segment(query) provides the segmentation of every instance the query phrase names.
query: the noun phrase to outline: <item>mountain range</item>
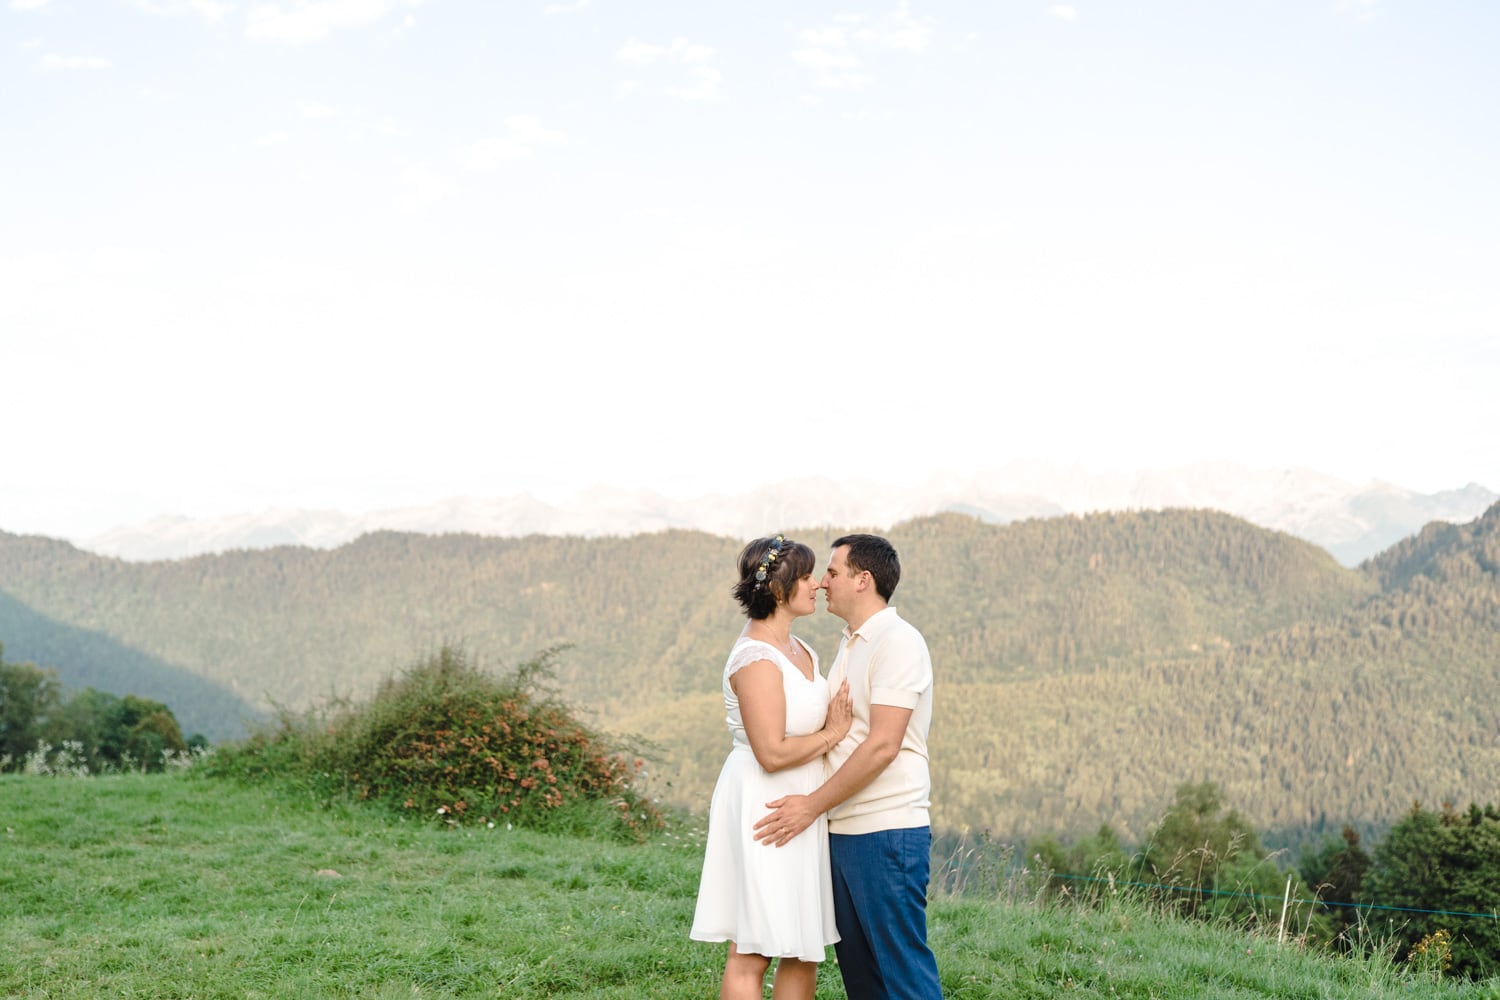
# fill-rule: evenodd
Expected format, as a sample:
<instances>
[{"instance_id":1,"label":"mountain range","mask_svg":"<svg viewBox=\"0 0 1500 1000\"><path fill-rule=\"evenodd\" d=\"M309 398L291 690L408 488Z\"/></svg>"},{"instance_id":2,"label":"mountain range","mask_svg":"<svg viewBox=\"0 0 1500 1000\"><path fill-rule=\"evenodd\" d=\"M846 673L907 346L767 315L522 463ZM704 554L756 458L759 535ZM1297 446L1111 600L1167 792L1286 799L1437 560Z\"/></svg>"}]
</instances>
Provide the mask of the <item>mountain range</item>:
<instances>
[{"instance_id":1,"label":"mountain range","mask_svg":"<svg viewBox=\"0 0 1500 1000\"><path fill-rule=\"evenodd\" d=\"M1500 502L1471 522L1435 522L1351 569L1314 544L1210 509L1132 510L991 523L949 512L900 522L888 529L904 564L896 605L928 638L939 683L932 738L936 823L1009 835L1094 832L1104 822L1133 839L1168 805L1179 782L1213 780L1256 827L1283 845L1337 832L1345 822L1367 832L1396 821L1412 803L1488 801L1500 785ZM386 678L448 642L458 642L483 663L505 669L559 646L555 684L602 728L651 740L652 780L666 801L702 807L726 749L719 669L742 620L729 596L739 539L685 530L634 535L497 537L381 531L329 550L290 545L147 563L100 556L55 539L0 533L0 638L6 660L55 667L65 685L144 695L171 704L186 728L219 741L271 715L369 695ZM839 622L820 612L796 627L827 662L837 647ZM818 552L827 551L833 529L790 529Z\"/></svg>"},{"instance_id":2,"label":"mountain range","mask_svg":"<svg viewBox=\"0 0 1500 1000\"><path fill-rule=\"evenodd\" d=\"M552 504L525 494L498 498L450 498L432 504L351 514L335 510L273 509L214 518L163 516L74 541L90 551L131 560L177 559L208 553L291 545L331 549L370 532L388 530L433 534L456 532L502 537L531 535L624 536L675 528L700 531L732 538L750 538L787 526L861 526L884 528L905 520L945 512L966 513L993 524L1100 511L1200 508L1224 511L1266 528L1283 531L1326 549L1343 565L1353 566L1434 521L1465 522L1478 516L1500 496L1477 483L1428 495L1376 480L1359 486L1305 469L1254 470L1230 463L1201 463L1169 470L1105 474L1038 463L1016 463L980 475L940 477L919 484L895 485L816 478L791 480L738 494L713 494L682 500L651 491L597 487Z\"/></svg>"}]
</instances>

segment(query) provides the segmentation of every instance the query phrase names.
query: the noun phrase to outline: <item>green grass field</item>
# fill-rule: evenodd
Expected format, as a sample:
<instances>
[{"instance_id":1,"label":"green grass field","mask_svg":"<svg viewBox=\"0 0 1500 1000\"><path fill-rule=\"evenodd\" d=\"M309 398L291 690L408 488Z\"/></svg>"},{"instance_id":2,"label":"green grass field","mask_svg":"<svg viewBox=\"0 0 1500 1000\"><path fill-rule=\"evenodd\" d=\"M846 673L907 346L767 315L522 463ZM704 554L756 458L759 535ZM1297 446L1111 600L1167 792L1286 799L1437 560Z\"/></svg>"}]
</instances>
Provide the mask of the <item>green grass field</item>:
<instances>
[{"instance_id":1,"label":"green grass field","mask_svg":"<svg viewBox=\"0 0 1500 1000\"><path fill-rule=\"evenodd\" d=\"M443 828L360 806L326 808L281 787L205 778L191 771L157 776L121 775L81 779L0 775L0 996L11 998L557 997L702 999L716 995L723 947L687 941L701 854L701 830L680 822L640 847L497 827ZM1126 899L1098 909L1048 906L1017 899L937 896L930 907L931 936L949 998L1396 998L1500 998L1500 983L1452 983L1396 965L1378 953L1358 959L1339 958L1231 930L1173 920ZM832 958L822 969L818 997L845 997Z\"/></svg>"}]
</instances>

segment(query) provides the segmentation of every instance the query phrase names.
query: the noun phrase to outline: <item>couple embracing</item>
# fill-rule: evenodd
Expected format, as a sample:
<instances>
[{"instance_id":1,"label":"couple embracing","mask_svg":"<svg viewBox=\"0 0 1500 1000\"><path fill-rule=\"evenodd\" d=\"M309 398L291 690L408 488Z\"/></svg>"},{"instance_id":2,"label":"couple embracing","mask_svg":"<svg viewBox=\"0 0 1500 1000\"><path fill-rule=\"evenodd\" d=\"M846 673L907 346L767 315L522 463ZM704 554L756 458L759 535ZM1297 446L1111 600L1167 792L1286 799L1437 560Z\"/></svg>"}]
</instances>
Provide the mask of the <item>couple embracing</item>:
<instances>
[{"instance_id":1,"label":"couple embracing","mask_svg":"<svg viewBox=\"0 0 1500 1000\"><path fill-rule=\"evenodd\" d=\"M834 944L849 1000L941 1000L936 962L925 937L930 844L927 738L932 708L932 668L925 640L888 604L900 577L899 559L889 540L857 533L836 540L824 574L816 580L813 550L781 536L754 540L740 553L735 597L749 618L724 668L723 693L733 745L713 793L705 858L691 938L729 943L720 999L761 998L765 974L775 960L775 1000L811 1000L827 944ZM846 622L835 660L825 679L815 652L790 632L794 619L815 613L817 591L824 590L828 611Z\"/></svg>"}]
</instances>

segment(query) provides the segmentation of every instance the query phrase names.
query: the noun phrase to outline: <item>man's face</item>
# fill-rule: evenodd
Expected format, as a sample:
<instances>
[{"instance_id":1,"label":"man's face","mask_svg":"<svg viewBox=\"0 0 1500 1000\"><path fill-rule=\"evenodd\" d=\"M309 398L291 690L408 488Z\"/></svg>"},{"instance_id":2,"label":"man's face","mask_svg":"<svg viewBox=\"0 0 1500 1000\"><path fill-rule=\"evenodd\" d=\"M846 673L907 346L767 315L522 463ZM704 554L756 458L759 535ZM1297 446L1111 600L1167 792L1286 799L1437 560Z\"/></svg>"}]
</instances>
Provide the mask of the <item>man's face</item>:
<instances>
[{"instance_id":1,"label":"man's face","mask_svg":"<svg viewBox=\"0 0 1500 1000\"><path fill-rule=\"evenodd\" d=\"M847 621L854 605L858 575L852 572L847 562L848 546L838 546L831 554L827 568L818 586L825 592L827 611Z\"/></svg>"}]
</instances>

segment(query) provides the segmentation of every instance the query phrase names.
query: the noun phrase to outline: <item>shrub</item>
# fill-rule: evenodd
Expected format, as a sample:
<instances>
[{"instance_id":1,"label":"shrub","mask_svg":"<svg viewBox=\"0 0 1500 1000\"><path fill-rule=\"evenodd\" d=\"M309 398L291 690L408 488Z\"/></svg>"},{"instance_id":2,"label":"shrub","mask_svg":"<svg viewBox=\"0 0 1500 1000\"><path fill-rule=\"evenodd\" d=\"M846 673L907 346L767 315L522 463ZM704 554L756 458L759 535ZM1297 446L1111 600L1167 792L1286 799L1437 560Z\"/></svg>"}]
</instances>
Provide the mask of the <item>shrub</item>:
<instances>
[{"instance_id":1,"label":"shrub","mask_svg":"<svg viewBox=\"0 0 1500 1000\"><path fill-rule=\"evenodd\" d=\"M1400 920L1389 924L1392 933L1408 950L1408 960L1416 970L1438 974L1449 971L1457 978L1491 977L1500 966L1500 922L1485 918L1494 913L1494 902L1500 895L1500 807L1472 804L1465 812L1446 802L1436 811L1414 804L1406 816L1393 826L1375 852L1375 863L1367 881L1365 898L1402 911Z\"/></svg>"},{"instance_id":2,"label":"shrub","mask_svg":"<svg viewBox=\"0 0 1500 1000\"><path fill-rule=\"evenodd\" d=\"M509 823L579 833L599 832L641 840L662 825L661 813L635 789L644 761L579 721L566 705L543 689L558 650L548 649L504 679L480 671L460 649L446 647L382 685L367 704L338 706L331 712L296 718L283 712L277 732L259 734L239 749L216 755L216 769L249 777L278 772L299 775L323 795L343 792L356 799L377 801L407 814L452 825Z\"/></svg>"}]
</instances>

